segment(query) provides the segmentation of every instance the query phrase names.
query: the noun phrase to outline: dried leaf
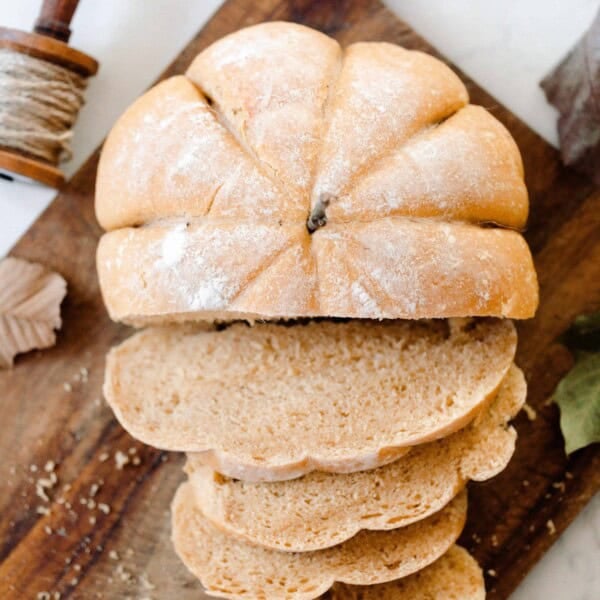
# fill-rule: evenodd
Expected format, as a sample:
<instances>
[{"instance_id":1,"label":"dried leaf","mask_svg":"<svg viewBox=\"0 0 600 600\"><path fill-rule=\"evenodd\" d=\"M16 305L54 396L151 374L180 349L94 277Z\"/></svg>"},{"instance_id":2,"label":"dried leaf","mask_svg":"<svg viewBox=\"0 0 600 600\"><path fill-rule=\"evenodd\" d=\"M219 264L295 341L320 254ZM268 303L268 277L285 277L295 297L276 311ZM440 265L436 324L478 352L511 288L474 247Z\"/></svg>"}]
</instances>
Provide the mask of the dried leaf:
<instances>
[{"instance_id":1,"label":"dried leaf","mask_svg":"<svg viewBox=\"0 0 600 600\"><path fill-rule=\"evenodd\" d=\"M0 368L12 367L14 355L36 348L44 348L54 345L56 337L54 331L61 327L60 304L66 294L66 282L59 274L47 270L42 265L15 258L9 257L0 262Z\"/></svg>"},{"instance_id":2,"label":"dried leaf","mask_svg":"<svg viewBox=\"0 0 600 600\"><path fill-rule=\"evenodd\" d=\"M565 441L565 448L567 455L594 442L600 442L600 353L590 353L579 357L576 364L573 368L558 385L553 398L560 408L560 425Z\"/></svg>"},{"instance_id":3,"label":"dried leaf","mask_svg":"<svg viewBox=\"0 0 600 600\"><path fill-rule=\"evenodd\" d=\"M600 442L600 313L578 316L571 327L562 337L561 341L575 353L576 364L558 385L554 394L554 400L559 406L561 415L560 420L561 430L565 439L565 449L568 454L591 443Z\"/></svg>"},{"instance_id":4,"label":"dried leaf","mask_svg":"<svg viewBox=\"0 0 600 600\"><path fill-rule=\"evenodd\" d=\"M561 152L564 163L573 166L591 176L595 183L600 184L600 11L589 30L567 56L541 83L549 102L557 108L560 114L558 124Z\"/></svg>"}]
</instances>

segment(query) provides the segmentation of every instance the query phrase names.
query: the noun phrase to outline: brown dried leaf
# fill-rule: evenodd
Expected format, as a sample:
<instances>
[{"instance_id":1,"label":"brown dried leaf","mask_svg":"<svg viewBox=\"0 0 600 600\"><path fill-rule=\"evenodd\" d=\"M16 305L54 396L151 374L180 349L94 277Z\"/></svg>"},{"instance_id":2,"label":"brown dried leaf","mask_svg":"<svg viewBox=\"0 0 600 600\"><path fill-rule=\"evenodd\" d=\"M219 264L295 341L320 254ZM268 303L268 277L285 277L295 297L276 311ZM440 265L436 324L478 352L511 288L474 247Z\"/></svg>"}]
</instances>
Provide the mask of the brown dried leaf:
<instances>
[{"instance_id":1,"label":"brown dried leaf","mask_svg":"<svg viewBox=\"0 0 600 600\"><path fill-rule=\"evenodd\" d=\"M567 56L541 83L549 102L557 108L560 114L558 124L561 152L564 163L572 166L590 175L596 184L600 184L600 11L589 30Z\"/></svg>"},{"instance_id":2,"label":"brown dried leaf","mask_svg":"<svg viewBox=\"0 0 600 600\"><path fill-rule=\"evenodd\" d=\"M66 281L57 273L45 269L42 265L11 257L0 260L0 368L12 367L14 355L36 348L40 349L54 345L56 337L54 331L61 327L60 304L66 294Z\"/></svg>"}]
</instances>

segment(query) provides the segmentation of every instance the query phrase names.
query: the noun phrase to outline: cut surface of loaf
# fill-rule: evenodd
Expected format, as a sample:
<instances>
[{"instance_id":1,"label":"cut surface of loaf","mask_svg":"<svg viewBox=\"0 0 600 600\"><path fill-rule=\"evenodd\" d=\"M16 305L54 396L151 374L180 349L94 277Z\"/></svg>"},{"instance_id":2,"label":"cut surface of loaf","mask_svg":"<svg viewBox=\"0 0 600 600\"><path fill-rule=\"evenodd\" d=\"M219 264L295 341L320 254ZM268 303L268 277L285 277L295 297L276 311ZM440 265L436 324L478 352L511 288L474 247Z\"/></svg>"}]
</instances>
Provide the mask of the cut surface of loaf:
<instances>
[{"instance_id":1,"label":"cut surface of loaf","mask_svg":"<svg viewBox=\"0 0 600 600\"><path fill-rule=\"evenodd\" d=\"M270 483L249 483L224 477L203 464L195 455L190 455L186 467L190 482L206 516L221 530L259 545L288 552L305 552L329 547L347 540L363 529L384 530L407 526L440 510L461 490L469 479L481 481L494 476L505 467L514 451L516 431L506 424L524 404L526 387L521 371L512 366L491 406L465 428L446 438L417 447L399 460L374 470L345 474L315 472L294 480Z\"/></svg>"},{"instance_id":2,"label":"cut surface of loaf","mask_svg":"<svg viewBox=\"0 0 600 600\"><path fill-rule=\"evenodd\" d=\"M492 319L454 319L449 321L317 322L290 325L262 324L250 327L239 322L221 331L198 331L188 328L169 327L143 330L112 350L107 357L104 394L120 422L133 436L146 443L164 449L200 453L199 458L222 474L248 481L291 479L312 471L349 472L378 467L400 457L411 446L443 437L465 426L494 397L514 358L517 334L511 321Z\"/></svg>"},{"instance_id":3,"label":"cut surface of loaf","mask_svg":"<svg viewBox=\"0 0 600 600\"><path fill-rule=\"evenodd\" d=\"M97 263L102 293L111 317L139 324L177 320L271 319L316 316L371 318L421 318L471 316L531 317L537 305L537 282L529 250L520 233L527 219L528 203L519 151L507 130L483 108L468 104L467 89L449 68L434 57L386 43L356 43L342 50L336 41L312 29L289 23L265 23L231 34L202 51L184 75L165 80L136 101L117 122L105 143L98 171L96 201L97 218L107 231L98 248ZM308 231L310 218L324 217L316 230Z\"/></svg>"},{"instance_id":4,"label":"cut surface of loaf","mask_svg":"<svg viewBox=\"0 0 600 600\"><path fill-rule=\"evenodd\" d=\"M485 586L482 571L473 557L464 548L454 545L445 554L433 563L418 572L398 580L373 586L355 586L343 584L335 584L327 596L327 600L485 600Z\"/></svg>"},{"instance_id":5,"label":"cut surface of loaf","mask_svg":"<svg viewBox=\"0 0 600 600\"><path fill-rule=\"evenodd\" d=\"M467 501L465 491L437 514L405 528L389 531L363 531L342 544L316 552L288 553L262 548L229 536L216 528L204 517L196 497L189 483L183 483L178 490L172 503L172 536L176 552L189 570L200 579L209 594L229 598L267 598L274 600L280 598L300 600L316 598L332 586L335 581L361 585L377 584L407 576L430 564L446 552L460 535L466 518Z\"/></svg>"}]
</instances>

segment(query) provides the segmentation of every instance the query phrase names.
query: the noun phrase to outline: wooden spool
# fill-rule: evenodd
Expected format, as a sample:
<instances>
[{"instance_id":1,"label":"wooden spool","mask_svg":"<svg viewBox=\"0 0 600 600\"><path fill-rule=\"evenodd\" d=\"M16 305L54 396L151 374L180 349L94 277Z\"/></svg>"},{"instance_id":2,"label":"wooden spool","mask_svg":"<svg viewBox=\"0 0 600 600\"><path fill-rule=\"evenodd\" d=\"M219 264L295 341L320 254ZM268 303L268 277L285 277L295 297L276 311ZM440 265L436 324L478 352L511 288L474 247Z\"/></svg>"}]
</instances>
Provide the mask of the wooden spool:
<instances>
[{"instance_id":1,"label":"wooden spool","mask_svg":"<svg viewBox=\"0 0 600 600\"><path fill-rule=\"evenodd\" d=\"M71 33L70 24L79 0L44 0L32 33L4 27L0 27L0 48L6 48L62 66L84 77L89 77L95 74L98 68L98 62L88 55L71 47L67 43ZM57 166L58 162L52 163L7 147L0 147L0 175L5 179L25 178L35 180L54 188L59 188L65 183L64 175Z\"/></svg>"}]
</instances>

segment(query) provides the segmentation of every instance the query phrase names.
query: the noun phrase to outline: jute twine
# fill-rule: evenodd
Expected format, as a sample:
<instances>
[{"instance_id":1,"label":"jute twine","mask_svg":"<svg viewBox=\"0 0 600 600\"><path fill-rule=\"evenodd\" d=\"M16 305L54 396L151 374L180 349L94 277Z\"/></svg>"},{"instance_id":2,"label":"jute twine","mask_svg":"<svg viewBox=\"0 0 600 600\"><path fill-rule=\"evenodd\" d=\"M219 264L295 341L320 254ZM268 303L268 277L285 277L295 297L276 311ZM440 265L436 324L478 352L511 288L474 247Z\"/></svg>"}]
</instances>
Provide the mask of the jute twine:
<instances>
[{"instance_id":1,"label":"jute twine","mask_svg":"<svg viewBox=\"0 0 600 600\"><path fill-rule=\"evenodd\" d=\"M0 147L11 148L55 164L60 160L68 160L72 154L70 144L72 136L72 128L84 100L83 93L87 83L85 78L65 68L43 60L8 49L0 49Z\"/></svg>"}]
</instances>

